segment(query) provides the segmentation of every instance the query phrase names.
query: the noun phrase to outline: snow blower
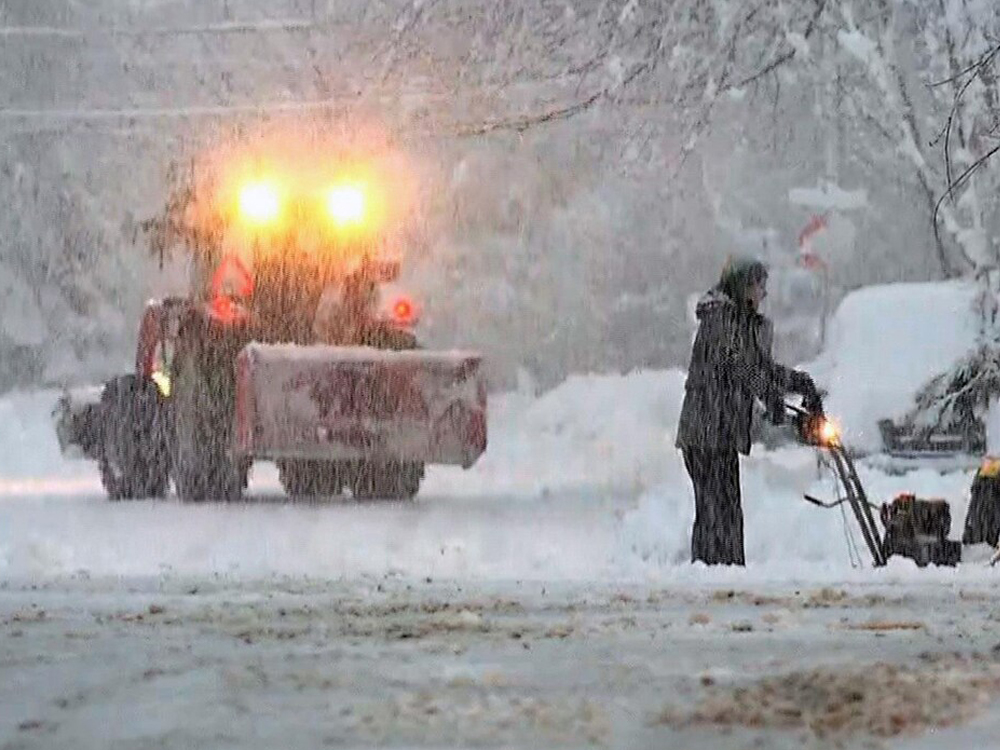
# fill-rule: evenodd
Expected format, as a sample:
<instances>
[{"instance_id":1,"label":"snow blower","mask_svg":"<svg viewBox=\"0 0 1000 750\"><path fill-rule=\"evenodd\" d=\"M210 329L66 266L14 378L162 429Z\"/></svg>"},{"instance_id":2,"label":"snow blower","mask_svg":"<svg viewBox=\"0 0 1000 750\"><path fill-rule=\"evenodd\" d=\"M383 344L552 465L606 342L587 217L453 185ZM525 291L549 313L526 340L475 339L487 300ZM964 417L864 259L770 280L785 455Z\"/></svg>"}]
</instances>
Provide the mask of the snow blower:
<instances>
[{"instance_id":1,"label":"snow blower","mask_svg":"<svg viewBox=\"0 0 1000 750\"><path fill-rule=\"evenodd\" d=\"M838 427L825 416L819 403L811 403L801 407L786 405L793 416L798 435L802 443L824 450L843 494L832 502L826 502L807 494L803 497L812 504L825 508L834 508L847 504L856 520L875 567L883 567L891 555L899 555L913 560L920 567L930 564L955 566L961 559L961 543L947 539L951 524L950 509L946 501L937 499L920 499L909 493L898 494L891 502L877 506L869 501L852 459L842 442ZM876 510L885 533L880 532L875 520Z\"/></svg>"}]
</instances>

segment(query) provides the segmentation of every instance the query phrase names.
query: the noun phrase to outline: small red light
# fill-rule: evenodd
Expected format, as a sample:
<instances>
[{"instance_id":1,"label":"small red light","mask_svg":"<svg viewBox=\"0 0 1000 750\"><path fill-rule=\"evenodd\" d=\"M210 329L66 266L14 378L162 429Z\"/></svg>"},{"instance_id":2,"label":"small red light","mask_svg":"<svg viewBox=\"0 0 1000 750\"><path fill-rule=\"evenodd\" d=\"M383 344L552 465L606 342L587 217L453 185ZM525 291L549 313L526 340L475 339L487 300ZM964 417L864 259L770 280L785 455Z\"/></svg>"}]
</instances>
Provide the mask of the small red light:
<instances>
[{"instance_id":1,"label":"small red light","mask_svg":"<svg viewBox=\"0 0 1000 750\"><path fill-rule=\"evenodd\" d=\"M214 296L233 295L241 297L250 297L254 291L254 280L248 268L238 256L232 255L226 255L222 260L212 276L211 283L211 292Z\"/></svg>"},{"instance_id":2,"label":"small red light","mask_svg":"<svg viewBox=\"0 0 1000 750\"><path fill-rule=\"evenodd\" d=\"M226 325L231 325L246 322L248 315L246 309L231 297L224 295L217 295L210 300L208 307L209 312L212 317L219 322Z\"/></svg>"},{"instance_id":3,"label":"small red light","mask_svg":"<svg viewBox=\"0 0 1000 750\"><path fill-rule=\"evenodd\" d=\"M826 262L814 252L802 252L798 257L798 262L800 266L812 271L826 269Z\"/></svg>"},{"instance_id":4,"label":"small red light","mask_svg":"<svg viewBox=\"0 0 1000 750\"><path fill-rule=\"evenodd\" d=\"M393 316L397 323L402 324L408 324L412 322L414 317L414 310L413 303L407 297L400 297L393 305L392 310Z\"/></svg>"}]
</instances>

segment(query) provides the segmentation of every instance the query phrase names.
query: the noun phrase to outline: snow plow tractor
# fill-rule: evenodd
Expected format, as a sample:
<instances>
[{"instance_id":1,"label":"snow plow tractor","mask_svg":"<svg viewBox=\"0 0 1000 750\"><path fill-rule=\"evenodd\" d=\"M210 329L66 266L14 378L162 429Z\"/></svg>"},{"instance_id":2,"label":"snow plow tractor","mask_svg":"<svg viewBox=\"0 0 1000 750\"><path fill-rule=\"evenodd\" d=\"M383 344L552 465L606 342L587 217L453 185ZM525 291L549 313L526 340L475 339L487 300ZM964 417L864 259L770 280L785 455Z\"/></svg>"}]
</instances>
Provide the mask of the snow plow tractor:
<instances>
[{"instance_id":1,"label":"snow plow tractor","mask_svg":"<svg viewBox=\"0 0 1000 750\"><path fill-rule=\"evenodd\" d=\"M150 228L156 247L179 243L190 259L190 294L149 302L140 325L134 373L109 379L102 388L67 392L56 407L56 425L61 447L98 461L104 487L111 499L165 496L172 479L177 495L184 501L231 500L242 496L254 460L274 460L284 489L292 496L327 496L349 490L355 498L411 498L417 494L427 463L471 466L486 449L486 391L480 356L474 352L422 350L413 331L415 306L410 298L386 293L399 274L400 262L379 222L388 218L387 200L370 174L304 163L276 178L262 177L259 158L251 180L213 179L208 189L196 181L174 195L163 218Z\"/></svg>"}]
</instances>

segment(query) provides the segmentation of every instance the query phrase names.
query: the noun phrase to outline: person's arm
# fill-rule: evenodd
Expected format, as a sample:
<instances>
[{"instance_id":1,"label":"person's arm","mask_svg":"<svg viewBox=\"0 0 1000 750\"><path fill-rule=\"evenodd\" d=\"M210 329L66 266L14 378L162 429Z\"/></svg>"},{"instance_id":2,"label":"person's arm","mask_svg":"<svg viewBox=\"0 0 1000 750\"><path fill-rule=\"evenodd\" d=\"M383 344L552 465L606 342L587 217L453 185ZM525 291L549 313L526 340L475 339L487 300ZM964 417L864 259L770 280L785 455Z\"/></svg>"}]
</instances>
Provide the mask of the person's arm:
<instances>
[{"instance_id":1,"label":"person's arm","mask_svg":"<svg viewBox=\"0 0 1000 750\"><path fill-rule=\"evenodd\" d=\"M780 399L787 391L813 396L816 390L811 377L806 373L789 368L774 361L769 349L741 336L750 332L741 329L736 311L721 308L718 313L703 321L712 327L711 340L718 342L716 355L720 364L748 391L767 406L773 406L775 399Z\"/></svg>"},{"instance_id":2,"label":"person's arm","mask_svg":"<svg viewBox=\"0 0 1000 750\"><path fill-rule=\"evenodd\" d=\"M714 314L703 319L703 323L709 326L710 330L706 332L714 345L714 359L723 370L756 398L766 403L771 392L775 390L785 391L784 385L787 381L787 374L768 357L757 356L757 346L746 337L750 333L741 323L735 310L728 308L719 308Z\"/></svg>"}]
</instances>

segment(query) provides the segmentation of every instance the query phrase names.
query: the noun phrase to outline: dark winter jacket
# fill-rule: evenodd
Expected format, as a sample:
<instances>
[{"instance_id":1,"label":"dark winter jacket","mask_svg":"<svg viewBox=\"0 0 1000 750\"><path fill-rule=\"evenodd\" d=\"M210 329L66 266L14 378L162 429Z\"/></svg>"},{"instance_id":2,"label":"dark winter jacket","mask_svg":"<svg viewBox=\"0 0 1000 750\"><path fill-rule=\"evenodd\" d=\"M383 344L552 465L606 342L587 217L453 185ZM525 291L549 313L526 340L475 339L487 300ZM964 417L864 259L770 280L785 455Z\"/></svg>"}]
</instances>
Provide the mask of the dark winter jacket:
<instances>
[{"instance_id":1,"label":"dark winter jacket","mask_svg":"<svg viewBox=\"0 0 1000 750\"><path fill-rule=\"evenodd\" d=\"M700 300L696 309L699 326L693 347L676 442L677 446L723 451L735 450L747 455L750 450L750 428L755 398L773 410L780 405L780 400L790 388L795 378L792 370L774 362L771 355L772 328L769 321L757 312L740 307L720 289L713 289Z\"/></svg>"}]
</instances>

